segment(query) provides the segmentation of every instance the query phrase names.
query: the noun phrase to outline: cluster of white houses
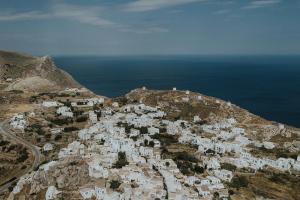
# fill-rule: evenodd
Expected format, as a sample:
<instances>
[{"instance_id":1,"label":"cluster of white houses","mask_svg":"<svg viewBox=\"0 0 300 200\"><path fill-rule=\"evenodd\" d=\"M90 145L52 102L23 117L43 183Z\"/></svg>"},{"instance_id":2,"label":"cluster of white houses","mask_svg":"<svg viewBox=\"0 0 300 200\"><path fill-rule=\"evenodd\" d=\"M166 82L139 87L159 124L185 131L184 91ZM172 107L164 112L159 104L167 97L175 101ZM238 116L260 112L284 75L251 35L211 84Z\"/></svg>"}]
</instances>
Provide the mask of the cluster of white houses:
<instances>
[{"instance_id":1,"label":"cluster of white houses","mask_svg":"<svg viewBox=\"0 0 300 200\"><path fill-rule=\"evenodd\" d=\"M27 122L26 118L25 118L24 114L17 114L13 116L10 120L10 124L14 129L18 129L23 130L26 128Z\"/></svg>"},{"instance_id":2,"label":"cluster of white houses","mask_svg":"<svg viewBox=\"0 0 300 200\"><path fill-rule=\"evenodd\" d=\"M91 126L78 132L78 140L71 143L65 148L61 149L58 155L59 160L70 159L75 156L84 159L88 167L88 173L90 177L99 181L94 184L80 186L79 192L83 199L88 199L94 197L98 199L165 199L167 195L169 199L212 199L214 193L218 192L220 198L227 199L229 194L223 182L230 182L234 172L221 168L221 163L230 163L240 168L252 168L256 170L268 166L284 171L291 169L300 170L300 160L280 158L276 160L256 158L248 152L247 145L255 142L248 139L244 129L236 127L236 120L231 118L209 125L200 125L181 120L173 121L161 120L166 114L157 107L152 107L141 104L132 104L119 108L118 104L114 104L115 113L108 109L99 118L92 110L89 115ZM161 145L159 140L151 139L151 135L159 134L162 126L167 130L165 134L178 135L180 143L196 145L202 156L203 163L198 164L206 167L208 175L198 174L187 176L182 174L173 160L161 158ZM203 131L215 135L209 139L193 133L190 128L196 125L200 127ZM120 168L114 167L120 152L125 152L128 164ZM116 191L106 187L105 182L112 182L112 177L121 183L122 192ZM64 116L73 117L70 107L60 106L56 112ZM50 186L46 193L46 199L53 199L59 193L54 186ZM102 99L87 100L85 105L90 106L103 103ZM40 170L47 170L57 164L53 161L40 167ZM22 184L18 183L14 190L15 194L20 192ZM16 124L23 124L20 117L15 117ZM55 103L45 103L46 107L52 106L57 107ZM273 143L265 143L268 148L274 148ZM199 122L201 117L195 116L193 122ZM147 133L142 133L141 128L147 128ZM150 142L154 145L146 145L144 141ZM71 106L82 106L76 102ZM202 99L201 95L198 99ZM130 130L126 130L129 126Z\"/></svg>"}]
</instances>

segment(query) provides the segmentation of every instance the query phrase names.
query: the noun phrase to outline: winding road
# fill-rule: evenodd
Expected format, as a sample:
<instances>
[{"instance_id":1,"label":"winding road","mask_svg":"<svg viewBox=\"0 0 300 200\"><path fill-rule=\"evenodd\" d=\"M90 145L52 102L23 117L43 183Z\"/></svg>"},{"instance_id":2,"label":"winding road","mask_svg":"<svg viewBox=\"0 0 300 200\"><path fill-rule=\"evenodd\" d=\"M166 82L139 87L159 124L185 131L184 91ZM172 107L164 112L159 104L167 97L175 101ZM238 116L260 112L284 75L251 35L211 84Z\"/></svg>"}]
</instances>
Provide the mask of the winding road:
<instances>
[{"instance_id":1,"label":"winding road","mask_svg":"<svg viewBox=\"0 0 300 200\"><path fill-rule=\"evenodd\" d=\"M7 190L13 183L17 182L18 179L23 175L28 173L32 171L37 167L39 166L41 158L41 155L39 149L35 146L29 142L19 137L15 134L9 130L8 124L4 122L1 122L0 125L0 133L7 137L11 140L15 142L15 143L19 143L23 145L29 149L32 153L34 157L34 161L32 164L31 168L28 168L25 172L24 170L24 174L17 176L16 179L14 179L8 182L1 186L0 187L0 194Z\"/></svg>"}]
</instances>

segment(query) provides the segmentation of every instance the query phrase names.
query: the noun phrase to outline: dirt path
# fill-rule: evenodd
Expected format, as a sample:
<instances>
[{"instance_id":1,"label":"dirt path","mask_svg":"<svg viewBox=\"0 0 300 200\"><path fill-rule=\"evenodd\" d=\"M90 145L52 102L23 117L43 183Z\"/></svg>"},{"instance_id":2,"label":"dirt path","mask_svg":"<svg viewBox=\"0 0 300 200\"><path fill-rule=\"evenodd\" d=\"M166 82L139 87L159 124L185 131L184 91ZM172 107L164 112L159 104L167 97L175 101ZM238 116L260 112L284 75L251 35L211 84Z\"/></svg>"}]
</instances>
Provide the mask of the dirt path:
<instances>
[{"instance_id":1,"label":"dirt path","mask_svg":"<svg viewBox=\"0 0 300 200\"><path fill-rule=\"evenodd\" d=\"M0 123L0 133L7 137L11 140L15 142L15 143L19 143L30 149L34 157L34 161L31 167L25 171L24 170L24 174L17 176L16 179L14 179L8 182L1 186L0 187L0 193L2 193L5 191L14 183L23 175L28 173L32 171L37 167L39 166L41 158L41 155L39 149L35 146L22 138L19 137L9 130L8 126L5 122L1 122L3 123Z\"/></svg>"}]
</instances>

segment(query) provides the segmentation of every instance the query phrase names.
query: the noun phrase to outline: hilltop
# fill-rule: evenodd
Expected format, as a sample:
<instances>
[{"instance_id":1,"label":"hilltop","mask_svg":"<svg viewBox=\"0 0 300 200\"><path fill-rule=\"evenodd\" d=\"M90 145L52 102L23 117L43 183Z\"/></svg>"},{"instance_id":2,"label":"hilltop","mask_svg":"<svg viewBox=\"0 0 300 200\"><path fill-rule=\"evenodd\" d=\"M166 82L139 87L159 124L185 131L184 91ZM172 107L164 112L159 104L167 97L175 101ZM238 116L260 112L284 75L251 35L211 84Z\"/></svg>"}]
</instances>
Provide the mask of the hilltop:
<instances>
[{"instance_id":1,"label":"hilltop","mask_svg":"<svg viewBox=\"0 0 300 200\"><path fill-rule=\"evenodd\" d=\"M5 91L0 91L0 199L127 199L250 199L298 199L300 183L300 129L264 119L232 103L191 91L167 90L151 90L144 87L133 90L124 96L115 98L108 98L96 95L81 86L69 76L57 68L49 57L35 57L21 54L2 52L0 61L1 67L1 76ZM37 78L37 82L50 83L56 86L56 90L46 85L51 91L46 92L41 88L33 92L33 80ZM19 82L27 83L28 89L10 90Z\"/></svg>"},{"instance_id":2,"label":"hilltop","mask_svg":"<svg viewBox=\"0 0 300 200\"><path fill-rule=\"evenodd\" d=\"M72 78L69 74L62 70L56 67L53 61L49 56L37 57L25 54L16 53L14 52L0 51L0 80L2 84L1 88L7 90L47 91L58 90L68 88L81 87L79 83Z\"/></svg>"}]
</instances>

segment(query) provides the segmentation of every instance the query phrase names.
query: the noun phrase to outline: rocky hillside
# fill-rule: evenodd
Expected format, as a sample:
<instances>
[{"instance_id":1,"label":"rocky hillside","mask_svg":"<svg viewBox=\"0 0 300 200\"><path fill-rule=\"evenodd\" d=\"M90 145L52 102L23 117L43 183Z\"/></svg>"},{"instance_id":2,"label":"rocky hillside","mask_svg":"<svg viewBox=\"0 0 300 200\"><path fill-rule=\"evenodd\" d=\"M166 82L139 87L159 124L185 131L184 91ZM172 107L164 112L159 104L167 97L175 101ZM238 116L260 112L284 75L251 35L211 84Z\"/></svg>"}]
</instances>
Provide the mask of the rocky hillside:
<instances>
[{"instance_id":1,"label":"rocky hillside","mask_svg":"<svg viewBox=\"0 0 300 200\"><path fill-rule=\"evenodd\" d=\"M41 91L49 91L53 90L66 88L81 87L79 83L74 80L69 74L58 68L55 65L51 58L47 56L41 57L36 57L29 55L12 52L0 51L0 82L6 83L5 90L18 90Z\"/></svg>"}]
</instances>

